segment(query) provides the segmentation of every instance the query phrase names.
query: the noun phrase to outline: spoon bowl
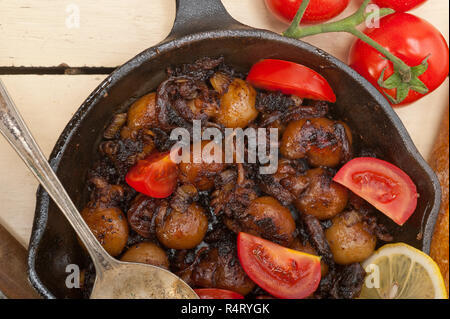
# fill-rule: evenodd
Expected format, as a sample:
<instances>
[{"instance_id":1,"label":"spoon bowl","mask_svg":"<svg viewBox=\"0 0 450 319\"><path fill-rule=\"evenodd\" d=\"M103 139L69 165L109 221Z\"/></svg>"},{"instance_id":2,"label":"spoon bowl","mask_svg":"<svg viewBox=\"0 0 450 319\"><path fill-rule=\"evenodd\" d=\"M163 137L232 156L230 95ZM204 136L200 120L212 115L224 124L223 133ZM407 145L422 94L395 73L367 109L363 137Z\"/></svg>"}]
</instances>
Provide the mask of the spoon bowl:
<instances>
[{"instance_id":1,"label":"spoon bowl","mask_svg":"<svg viewBox=\"0 0 450 319\"><path fill-rule=\"evenodd\" d=\"M198 299L198 297L190 287L173 273L155 266L135 263L121 262L113 259L112 267L103 271L101 275L97 275L90 298L93 299Z\"/></svg>"}]
</instances>

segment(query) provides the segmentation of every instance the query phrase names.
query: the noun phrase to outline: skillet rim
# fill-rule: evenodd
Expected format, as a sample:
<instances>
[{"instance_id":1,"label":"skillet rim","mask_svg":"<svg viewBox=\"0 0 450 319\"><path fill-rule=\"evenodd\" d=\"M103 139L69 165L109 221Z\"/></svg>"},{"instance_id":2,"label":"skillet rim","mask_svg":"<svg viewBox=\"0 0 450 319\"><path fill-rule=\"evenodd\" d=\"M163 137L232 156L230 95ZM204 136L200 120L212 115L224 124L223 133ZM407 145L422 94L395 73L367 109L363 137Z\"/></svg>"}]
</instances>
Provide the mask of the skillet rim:
<instances>
[{"instance_id":1,"label":"skillet rim","mask_svg":"<svg viewBox=\"0 0 450 319\"><path fill-rule=\"evenodd\" d=\"M125 77L131 72L155 57L194 42L233 37L248 38L257 38L284 43L304 50L314 55L318 55L326 59L338 69L348 75L355 81L367 90L398 132L408 153L414 158L417 164L426 174L431 181L434 193L434 198L428 217L423 216L422 224L423 226L422 251L429 253L432 236L439 211L441 199L441 187L436 175L419 152L402 122L384 96L370 83L345 63L323 50L303 41L284 37L276 33L267 30L246 28L234 30L217 30L200 32L173 39L168 38L160 43L143 51L116 69L100 83L81 105L68 123L59 137L50 155L49 162L54 171L58 170L61 158L67 148L72 136L89 112L104 95L109 88ZM50 199L48 194L40 185L36 194L37 199L35 213L28 251L28 273L30 281L35 288L43 297L52 299L56 298L41 281L35 267L36 257L40 242L47 226L48 214Z\"/></svg>"}]
</instances>

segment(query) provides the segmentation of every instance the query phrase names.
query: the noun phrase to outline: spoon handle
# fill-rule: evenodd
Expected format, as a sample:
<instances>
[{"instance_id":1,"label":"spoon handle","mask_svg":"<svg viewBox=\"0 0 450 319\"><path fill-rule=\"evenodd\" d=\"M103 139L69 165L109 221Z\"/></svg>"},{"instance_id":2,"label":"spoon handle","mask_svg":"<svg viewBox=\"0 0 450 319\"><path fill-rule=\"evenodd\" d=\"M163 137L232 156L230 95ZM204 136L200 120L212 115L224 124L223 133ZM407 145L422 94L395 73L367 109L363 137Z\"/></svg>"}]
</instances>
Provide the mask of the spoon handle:
<instances>
[{"instance_id":1,"label":"spoon handle","mask_svg":"<svg viewBox=\"0 0 450 319\"><path fill-rule=\"evenodd\" d=\"M40 183L49 194L68 220L84 244L94 262L98 276L103 269L108 269L112 267L115 261L103 248L84 221L80 214L37 144L0 79L0 131L15 150Z\"/></svg>"}]
</instances>

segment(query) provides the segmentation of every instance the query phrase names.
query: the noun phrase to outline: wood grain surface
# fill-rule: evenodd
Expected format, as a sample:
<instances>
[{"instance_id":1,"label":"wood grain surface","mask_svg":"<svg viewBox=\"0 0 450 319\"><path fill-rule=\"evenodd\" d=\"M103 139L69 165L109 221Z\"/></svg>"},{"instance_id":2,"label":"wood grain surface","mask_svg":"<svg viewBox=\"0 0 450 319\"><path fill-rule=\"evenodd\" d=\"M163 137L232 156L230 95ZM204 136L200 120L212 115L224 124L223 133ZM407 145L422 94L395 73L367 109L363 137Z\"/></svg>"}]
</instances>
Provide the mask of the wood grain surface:
<instances>
[{"instance_id":1,"label":"wood grain surface","mask_svg":"<svg viewBox=\"0 0 450 319\"><path fill-rule=\"evenodd\" d=\"M27 276L26 259L27 253L25 248L0 224L0 284L1 292L6 298L35 299L40 297L38 293L32 288Z\"/></svg>"},{"instance_id":2,"label":"wood grain surface","mask_svg":"<svg viewBox=\"0 0 450 319\"><path fill-rule=\"evenodd\" d=\"M169 33L175 14L175 1L169 0L71 0L67 1L45 0L0 0L0 68L19 67L53 67L63 64L72 67L115 67L125 62L144 49L159 42ZM87 96L107 75L0 75L43 150L48 156L62 130L72 115ZM0 202L2 206L0 213L0 221L24 246L28 245L34 211L37 183L3 138L0 138ZM408 107L396 110L407 128L421 153L427 157L432 147L443 112L448 105L449 79L434 93ZM250 26L281 32L287 27L272 17L265 8L262 0L223 0L225 6L234 18ZM443 34L448 42L449 28L448 16L449 2L442 0L430 0L412 12L433 23ZM345 62L348 49L353 40L348 34L328 34L309 37L306 41L321 48ZM68 27L74 6L79 10L79 28ZM352 13L362 0L353 0L342 16Z\"/></svg>"},{"instance_id":3,"label":"wood grain surface","mask_svg":"<svg viewBox=\"0 0 450 319\"><path fill-rule=\"evenodd\" d=\"M439 216L436 225L431 247L430 256L436 261L440 268L443 275L448 295L449 289L449 108L447 108L440 127L438 136L435 142L429 161L431 167L435 170L440 182L442 190L442 202Z\"/></svg>"}]
</instances>

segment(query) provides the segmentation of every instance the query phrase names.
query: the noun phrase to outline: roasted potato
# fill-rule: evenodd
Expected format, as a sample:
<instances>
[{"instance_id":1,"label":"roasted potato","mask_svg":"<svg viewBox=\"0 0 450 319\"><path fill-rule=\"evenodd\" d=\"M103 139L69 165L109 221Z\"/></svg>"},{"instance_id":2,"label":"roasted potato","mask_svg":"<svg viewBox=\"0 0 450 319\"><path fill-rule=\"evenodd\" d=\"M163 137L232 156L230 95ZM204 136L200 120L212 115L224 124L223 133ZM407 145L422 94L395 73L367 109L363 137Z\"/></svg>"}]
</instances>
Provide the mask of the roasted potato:
<instances>
[{"instance_id":1,"label":"roasted potato","mask_svg":"<svg viewBox=\"0 0 450 319\"><path fill-rule=\"evenodd\" d=\"M258 116L258 112L255 107L256 99L256 91L252 86L243 80L239 79L234 79L229 86L227 91L223 95L221 99L219 112L217 116L217 121L225 127L228 128L244 128Z\"/></svg>"},{"instance_id":2,"label":"roasted potato","mask_svg":"<svg viewBox=\"0 0 450 319\"><path fill-rule=\"evenodd\" d=\"M142 242L132 246L125 251L121 258L121 261L147 264L157 266L165 269L169 269L169 263L167 255L164 250L157 245L153 243L149 242Z\"/></svg>"},{"instance_id":3,"label":"roasted potato","mask_svg":"<svg viewBox=\"0 0 450 319\"><path fill-rule=\"evenodd\" d=\"M81 213L81 215L95 236L107 252L112 256L118 256L124 248L127 242L129 231L127 221L125 216L119 208L112 207L110 208L86 207Z\"/></svg>"},{"instance_id":4,"label":"roasted potato","mask_svg":"<svg viewBox=\"0 0 450 319\"><path fill-rule=\"evenodd\" d=\"M336 263L343 265L347 265L364 261L366 259L374 252L376 245L376 236L368 232L364 227L361 215L355 211L346 211L333 218L332 222L332 226L325 231L325 235L328 241Z\"/></svg>"},{"instance_id":5,"label":"roasted potato","mask_svg":"<svg viewBox=\"0 0 450 319\"><path fill-rule=\"evenodd\" d=\"M171 210L165 214L159 214L156 220L156 234L159 241L167 248L180 249L191 249L198 245L203 239L208 228L208 220L202 207L195 203L192 203L185 211Z\"/></svg>"}]
</instances>

